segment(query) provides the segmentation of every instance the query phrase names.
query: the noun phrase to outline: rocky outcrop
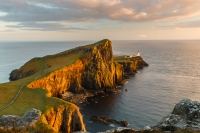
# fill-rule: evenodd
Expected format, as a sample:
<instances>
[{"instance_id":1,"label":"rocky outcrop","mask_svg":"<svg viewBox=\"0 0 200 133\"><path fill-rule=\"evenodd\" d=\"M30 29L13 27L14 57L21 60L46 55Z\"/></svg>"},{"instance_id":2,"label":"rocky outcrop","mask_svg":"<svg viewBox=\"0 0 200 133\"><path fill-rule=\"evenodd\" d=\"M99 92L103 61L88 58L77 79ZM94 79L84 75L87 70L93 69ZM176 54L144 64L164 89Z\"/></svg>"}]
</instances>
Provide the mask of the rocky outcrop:
<instances>
[{"instance_id":1,"label":"rocky outcrop","mask_svg":"<svg viewBox=\"0 0 200 133\"><path fill-rule=\"evenodd\" d=\"M124 127L128 126L128 122L126 121L120 121L115 119L107 118L109 117L96 116L92 116L91 115L90 120L95 121L97 121L103 123L107 125L111 125L111 122L113 124L114 123L118 124Z\"/></svg>"},{"instance_id":2,"label":"rocky outcrop","mask_svg":"<svg viewBox=\"0 0 200 133\"><path fill-rule=\"evenodd\" d=\"M26 63L21 67L18 69L13 70L10 74L10 75L9 79L12 81L22 79L24 78L32 75L36 73L34 72L37 72L39 68L40 69L39 65L36 69L29 66L32 66L33 64L35 65L38 60L41 60L41 58L34 58L32 59Z\"/></svg>"},{"instance_id":3,"label":"rocky outcrop","mask_svg":"<svg viewBox=\"0 0 200 133\"><path fill-rule=\"evenodd\" d=\"M129 58L129 61L119 62L118 63L122 65L123 65L125 75L126 74L127 75L136 73L138 70L138 69L142 68L146 66L148 66L148 64L141 58L143 57L137 56L139 57L135 57Z\"/></svg>"},{"instance_id":4,"label":"rocky outcrop","mask_svg":"<svg viewBox=\"0 0 200 133\"><path fill-rule=\"evenodd\" d=\"M73 105L69 107L67 106L51 107L43 114L42 114L41 118L41 122L47 125L51 128L56 132L69 133L77 131L86 131L83 121L83 119L81 113L79 111L78 107L77 107L74 105Z\"/></svg>"},{"instance_id":5,"label":"rocky outcrop","mask_svg":"<svg viewBox=\"0 0 200 133\"><path fill-rule=\"evenodd\" d=\"M31 109L25 113L24 116L20 117L15 115L4 115L1 117L0 118L0 128L3 129L17 128L21 128L29 126L33 127L37 123L40 118L41 114L41 111L35 109Z\"/></svg>"},{"instance_id":6,"label":"rocky outcrop","mask_svg":"<svg viewBox=\"0 0 200 133\"><path fill-rule=\"evenodd\" d=\"M84 89L91 90L95 90L112 91L116 89L118 84L122 84L124 76L123 66L114 61L113 60L112 47L112 43L108 40L104 40L103 43L96 43L92 45L88 46L87 54L85 54L82 58L78 60L73 64L69 66L60 69L53 72L49 75L41 79L32 82L27 86L30 88L43 88L48 90L48 96L52 97L62 97L62 93L63 94L68 91L74 92L78 93L84 91Z\"/></svg>"},{"instance_id":7,"label":"rocky outcrop","mask_svg":"<svg viewBox=\"0 0 200 133\"><path fill-rule=\"evenodd\" d=\"M183 99L175 106L173 112L167 116L162 119L160 123L156 126L154 127L160 129L163 131L174 131L180 129L189 129L187 128L194 130L200 130L200 103L196 101L193 101L189 99Z\"/></svg>"},{"instance_id":8,"label":"rocky outcrop","mask_svg":"<svg viewBox=\"0 0 200 133\"><path fill-rule=\"evenodd\" d=\"M130 58L128 62L115 62L113 59L112 42L106 39L96 43L84 46L79 47L69 50L53 55L46 56L42 58L35 58L31 60L19 69L13 70L10 75L10 79L13 80L20 79L34 74L38 70L32 69L38 67L30 67L38 63L33 62L39 60L45 62L45 58L47 60L53 60L58 57L62 57L78 53L82 55L78 58L76 62L70 65L51 72L47 76L40 79L34 81L27 85L30 88L42 88L48 90L48 97L57 97L61 98L63 94L69 91L75 93L81 93L86 90L99 91L115 91L118 85L124 84L124 75L131 74L136 72L138 68L141 68L148 65L141 57ZM46 65L50 70L52 66L46 61Z\"/></svg>"}]
</instances>

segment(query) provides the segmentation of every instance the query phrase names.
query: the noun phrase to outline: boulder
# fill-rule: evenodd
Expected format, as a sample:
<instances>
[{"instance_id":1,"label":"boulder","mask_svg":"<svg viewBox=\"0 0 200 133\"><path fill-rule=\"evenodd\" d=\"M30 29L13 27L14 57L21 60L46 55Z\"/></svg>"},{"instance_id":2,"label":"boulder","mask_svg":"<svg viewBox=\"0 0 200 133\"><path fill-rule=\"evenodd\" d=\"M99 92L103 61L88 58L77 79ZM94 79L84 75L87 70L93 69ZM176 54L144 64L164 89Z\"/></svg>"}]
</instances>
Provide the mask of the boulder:
<instances>
[{"instance_id":1,"label":"boulder","mask_svg":"<svg viewBox=\"0 0 200 133\"><path fill-rule=\"evenodd\" d=\"M17 122L18 127L29 126L34 126L36 122L37 122L41 115L41 111L39 110L37 110L33 108L34 109L31 109L24 114L24 117L23 115L18 123Z\"/></svg>"},{"instance_id":2,"label":"boulder","mask_svg":"<svg viewBox=\"0 0 200 133\"><path fill-rule=\"evenodd\" d=\"M28 126L34 126L39 119L41 115L41 111L39 110L37 110L33 108L34 109L31 109L24 114L24 116L20 117L16 115L4 115L1 117L0 118L0 128L6 129L13 128L20 128Z\"/></svg>"},{"instance_id":3,"label":"boulder","mask_svg":"<svg viewBox=\"0 0 200 133\"><path fill-rule=\"evenodd\" d=\"M171 113L173 114L183 116L188 118L186 119L190 119L190 120L198 118L200 113L200 103L196 101L193 101L189 99L184 99L182 100L177 104L176 105L174 108L173 112Z\"/></svg>"},{"instance_id":4,"label":"boulder","mask_svg":"<svg viewBox=\"0 0 200 133\"><path fill-rule=\"evenodd\" d=\"M179 129L184 129L188 128L194 130L200 130L200 123L199 125L200 119L199 120L200 110L200 103L196 101L193 101L189 99L183 99L177 104L175 106L171 114L168 115L162 119L160 123L153 127L153 129L159 129L163 131L172 131L172 132Z\"/></svg>"}]
</instances>

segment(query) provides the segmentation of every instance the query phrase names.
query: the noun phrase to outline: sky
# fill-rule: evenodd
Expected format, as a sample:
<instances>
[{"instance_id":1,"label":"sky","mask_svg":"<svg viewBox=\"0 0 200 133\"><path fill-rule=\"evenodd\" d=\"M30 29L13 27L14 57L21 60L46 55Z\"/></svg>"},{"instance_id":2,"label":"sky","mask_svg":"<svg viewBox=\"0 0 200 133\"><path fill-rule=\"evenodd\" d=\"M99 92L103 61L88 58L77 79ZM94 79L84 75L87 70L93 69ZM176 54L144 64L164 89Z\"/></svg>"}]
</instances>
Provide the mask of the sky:
<instances>
[{"instance_id":1,"label":"sky","mask_svg":"<svg viewBox=\"0 0 200 133\"><path fill-rule=\"evenodd\" d=\"M0 41L58 41L81 40L100 40L106 38L112 40L185 40L200 39L200 0L0 0Z\"/></svg>"}]
</instances>

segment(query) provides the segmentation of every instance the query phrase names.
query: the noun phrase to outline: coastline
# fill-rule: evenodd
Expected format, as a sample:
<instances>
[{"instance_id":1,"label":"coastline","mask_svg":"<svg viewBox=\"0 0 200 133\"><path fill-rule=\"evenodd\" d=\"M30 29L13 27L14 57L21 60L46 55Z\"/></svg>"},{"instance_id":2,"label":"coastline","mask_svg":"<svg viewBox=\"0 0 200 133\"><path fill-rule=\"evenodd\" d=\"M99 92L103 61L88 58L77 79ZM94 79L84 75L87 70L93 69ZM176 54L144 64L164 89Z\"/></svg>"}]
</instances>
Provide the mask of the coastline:
<instances>
[{"instance_id":1,"label":"coastline","mask_svg":"<svg viewBox=\"0 0 200 133\"><path fill-rule=\"evenodd\" d=\"M146 70L148 69L145 69L140 71L141 73L140 73L140 76L144 71L145 70L145 72L147 72ZM152 66L154 66L154 64L160 65L159 64L154 62L154 64L152 63L152 61L151 61ZM135 79L138 78L138 76L134 78L134 82L137 82ZM191 94L187 93L188 97ZM175 103L173 103L173 106L175 105ZM170 111L172 111L172 109L170 108ZM164 114L169 114L165 112ZM153 56L150 57L155 58ZM129 81L129 83L133 81ZM129 91L131 90L129 89L129 91L128 92L130 93ZM163 117L160 117L159 119ZM166 58L165 60L167 60ZM148 61L149 63L150 61ZM148 76L147 74L146 76ZM178 78L180 78L179 76ZM154 90L155 88L153 88ZM146 123L145 125L147 125ZM180 59L179 59L180 62ZM195 91L195 90L192 90ZM176 56L177 57L177 56ZM162 61L161 61L162 62ZM166 64L165 64L166 65ZM173 64L172 64L173 65ZM183 64L184 65L184 64ZM166 67L167 67L167 66ZM174 66L173 66L174 67ZM154 68L155 69L155 68ZM160 69L159 70L160 70ZM155 76L155 75L154 76ZM169 76L169 75L168 75ZM162 78L162 77L161 77ZM174 78L173 78L174 79ZM193 82L192 82L193 83ZM181 86L180 87L181 87ZM140 88L139 88L140 89ZM135 89L136 90L136 89ZM175 94L176 94L176 93ZM170 97L169 97L170 98ZM178 100L177 100L178 101ZM172 102L172 101L171 101ZM176 102L176 101L175 101ZM168 107L169 108L169 107ZM143 124L144 125L144 124Z\"/></svg>"},{"instance_id":2,"label":"coastline","mask_svg":"<svg viewBox=\"0 0 200 133\"><path fill-rule=\"evenodd\" d=\"M54 73L58 76L57 74L61 73L61 77L65 68L67 70L69 69L75 72L81 73L82 71L80 68L83 62L90 65L90 62L94 59L97 60L102 59L106 62L103 64L98 63L96 71L102 70L103 68L108 70L106 74L100 76L101 80L97 78L98 84L94 85L101 91L92 90L96 93L109 92L115 92L117 89L117 85L120 85L124 83L124 73L123 66L118 64L117 62L113 61L112 52L112 48L110 40L103 40L92 45L86 45L86 46L69 50L66 52L62 52L52 56L46 56L42 62L39 58L35 58L26 63L21 68L12 71L10 79L15 80L10 83L17 83L20 81L24 82L26 81L31 82L27 86L28 88L23 89L23 94L25 94L24 91L29 91L33 92L37 91L41 91L41 89L28 89L31 88L46 88L41 86L34 87L35 83L31 81L33 79L37 81L43 81L43 78L48 79L48 75L53 73L53 79L56 83L58 78L55 79ZM51 61L53 59L59 59L65 56L71 58L70 57L78 52L82 52L86 55L81 55L80 58L78 53L77 56L80 60L74 61L74 60L68 63L69 67L62 67L67 64L62 64L62 59L61 62L60 69L57 67L53 69ZM140 62L144 62L141 57L139 59L132 61L127 62L133 62L135 66L130 69L131 73L140 67L147 65L145 61L142 65ZM55 97L61 98L61 94L52 91L48 89L48 93L46 94L46 98L50 97L59 103L61 100L57 101ZM80 85L72 85L72 89L68 89L73 93L80 93L86 94L82 88L76 88ZM72 104L67 102L62 101L62 103L57 105L59 105L56 110L59 110L62 104L65 106L72 106ZM60 131L64 130L59 127L55 127L55 125L51 128L56 131ZM91 76L88 81L92 84L91 88L96 81L89 81L93 78ZM44 122L42 119L37 121L39 121L48 125L51 124L48 122ZM44 69L39 67L39 66L45 62L45 66ZM48 110L44 109L44 105L42 113L48 112ZM61 91L63 95L64 93L59 88L57 92ZM85 88L91 87L86 84ZM82 130L85 131L84 126L82 126ZM90 70L88 73L92 70L86 67L86 69ZM113 80L109 77L113 75ZM69 129L73 131L78 129L74 128L76 129ZM92 67L95 63L91 63ZM92 57L89 53L92 52ZM112 70L107 68L112 67ZM107 83L107 80L112 81ZM44 83L39 83L40 86ZM108 78L109 79L104 80L104 78ZM59 81L61 86L63 84ZM10 85L7 83L3 85ZM75 84L73 77L72 80ZM80 123L83 124L81 119ZM94 49L90 49L93 47L94 45ZM86 78L88 76L86 72ZM50 106L47 104L46 102L46 106ZM86 98L82 98L81 101L84 99ZM72 63L74 65L69 65ZM90 93L93 91L88 91ZM14 101L14 106L16 103ZM88 96L91 96L89 93ZM103 88L100 86L104 86ZM52 104L49 105L52 106ZM67 126L70 127L70 125ZM43 93L44 94L47 92Z\"/></svg>"}]
</instances>

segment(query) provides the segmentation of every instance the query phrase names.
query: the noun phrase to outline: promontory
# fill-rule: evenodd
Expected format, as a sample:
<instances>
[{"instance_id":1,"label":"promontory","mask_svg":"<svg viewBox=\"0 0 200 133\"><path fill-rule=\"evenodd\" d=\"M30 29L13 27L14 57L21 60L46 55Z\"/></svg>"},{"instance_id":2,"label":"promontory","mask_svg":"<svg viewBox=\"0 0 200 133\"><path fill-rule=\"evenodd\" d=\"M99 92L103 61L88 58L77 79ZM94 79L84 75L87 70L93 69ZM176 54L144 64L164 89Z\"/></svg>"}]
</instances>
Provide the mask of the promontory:
<instances>
[{"instance_id":1,"label":"promontory","mask_svg":"<svg viewBox=\"0 0 200 133\"><path fill-rule=\"evenodd\" d=\"M118 89L118 86L123 84L127 76L138 71L137 69L148 65L142 58L141 56L128 57L122 56L113 56L112 47L112 41L105 39L95 43L78 47L56 54L33 58L18 69L13 70L10 75L11 82L0 84L0 130L13 130L36 131L59 132L63 132L70 133L76 131L86 131L82 116L77 106L71 102L63 100L63 95L67 93L80 94L84 96L95 93L114 91Z\"/></svg>"}]
</instances>

